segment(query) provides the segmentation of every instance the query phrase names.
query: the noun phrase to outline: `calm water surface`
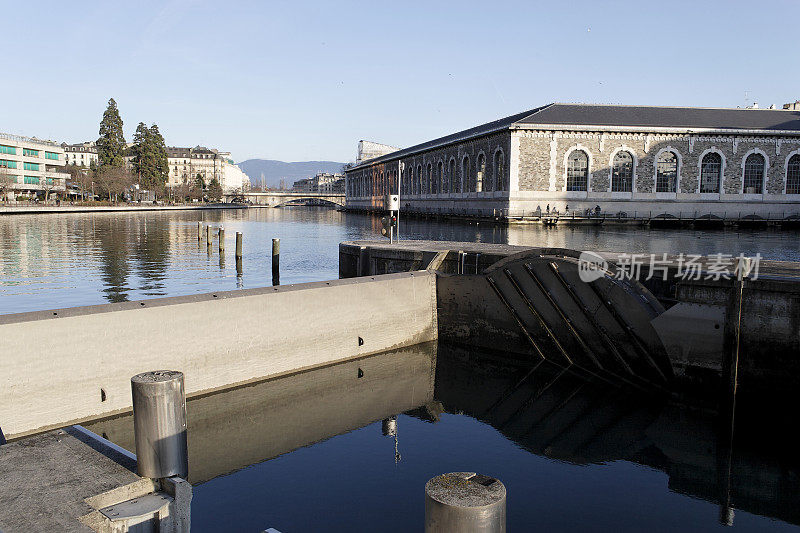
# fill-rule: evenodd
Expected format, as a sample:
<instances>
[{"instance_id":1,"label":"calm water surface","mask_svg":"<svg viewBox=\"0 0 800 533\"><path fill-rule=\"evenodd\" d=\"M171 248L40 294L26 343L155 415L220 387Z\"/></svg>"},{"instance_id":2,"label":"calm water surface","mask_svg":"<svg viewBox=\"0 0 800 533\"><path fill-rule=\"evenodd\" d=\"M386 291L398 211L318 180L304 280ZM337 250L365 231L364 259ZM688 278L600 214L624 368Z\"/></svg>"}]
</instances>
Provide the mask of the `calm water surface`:
<instances>
[{"instance_id":1,"label":"calm water surface","mask_svg":"<svg viewBox=\"0 0 800 533\"><path fill-rule=\"evenodd\" d=\"M194 484L192 531L262 531L270 527L286 532L343 531L407 532L423 530L425 481L449 471L476 471L501 478L508 490L508 531L625 531L674 532L726 530L718 519L723 513L736 531L797 531L800 520L800 469L794 444L785 438L785 421L768 421L737 408L733 446L718 434L719 416L711 409L638 396L605 383L593 382L554 366L539 365L532 373L530 364L428 343L193 399L188 402L189 479ZM88 428L131 450L135 449L130 415L88 424ZM381 421L396 416L397 435L384 435Z\"/></svg>"},{"instance_id":2,"label":"calm water surface","mask_svg":"<svg viewBox=\"0 0 800 533\"><path fill-rule=\"evenodd\" d=\"M338 242L355 239L380 239L378 219L371 216L341 213L326 208L290 208L189 212L115 213L48 215L17 215L0 217L0 314L132 300L171 295L179 295L271 285L271 238L281 238L281 280L282 284L338 278ZM548 228L418 220L400 219L403 238L486 242L642 253L759 253L768 259L800 260L800 239L796 232L741 230L712 231L599 228ZM218 255L216 241L210 251L197 241L197 221L226 228L226 255ZM243 275L237 275L233 253L236 231L244 233Z\"/></svg>"}]
</instances>

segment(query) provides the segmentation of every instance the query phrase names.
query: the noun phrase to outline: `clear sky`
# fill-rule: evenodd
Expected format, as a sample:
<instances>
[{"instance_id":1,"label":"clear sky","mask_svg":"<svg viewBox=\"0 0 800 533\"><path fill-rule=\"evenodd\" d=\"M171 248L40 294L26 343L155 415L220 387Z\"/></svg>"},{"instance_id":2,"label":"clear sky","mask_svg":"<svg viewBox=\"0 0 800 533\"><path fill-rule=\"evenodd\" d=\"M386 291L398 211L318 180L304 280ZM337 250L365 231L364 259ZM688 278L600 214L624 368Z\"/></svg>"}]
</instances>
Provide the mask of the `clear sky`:
<instances>
[{"instance_id":1,"label":"clear sky","mask_svg":"<svg viewBox=\"0 0 800 533\"><path fill-rule=\"evenodd\" d=\"M762 108L800 99L800 44L798 37L800 1L635 1L417 2L337 1L301 2L175 0L166 2L40 1L28 5L2 0L14 9L2 9L4 79L0 91L0 131L72 142L96 139L101 115L110 96L118 101L128 141L138 122L157 123L169 145L192 146L199 144L231 151L236 162L250 158L350 161L361 138L403 147L554 101L571 102L734 107L758 102Z\"/></svg>"}]
</instances>

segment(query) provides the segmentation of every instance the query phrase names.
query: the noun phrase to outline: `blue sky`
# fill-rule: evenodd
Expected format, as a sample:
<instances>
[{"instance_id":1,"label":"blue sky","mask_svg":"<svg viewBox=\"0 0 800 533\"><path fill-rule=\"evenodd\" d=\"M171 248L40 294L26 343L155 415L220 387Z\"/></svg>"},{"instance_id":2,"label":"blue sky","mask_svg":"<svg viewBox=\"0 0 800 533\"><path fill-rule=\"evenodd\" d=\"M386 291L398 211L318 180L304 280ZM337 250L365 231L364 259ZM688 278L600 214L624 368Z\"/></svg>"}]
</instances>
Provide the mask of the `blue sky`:
<instances>
[{"instance_id":1,"label":"blue sky","mask_svg":"<svg viewBox=\"0 0 800 533\"><path fill-rule=\"evenodd\" d=\"M354 160L358 139L368 139L403 147L553 101L574 102L734 107L757 101L761 107L800 99L797 1L694 1L456 2L260 2L175 0L166 2L43 2L2 10L6 73L0 99L0 131L75 142L97 138L99 121L109 96L118 101L128 140L139 121L158 124L168 144L184 146L201 144L231 151L236 161L255 157L288 160Z\"/></svg>"}]
</instances>

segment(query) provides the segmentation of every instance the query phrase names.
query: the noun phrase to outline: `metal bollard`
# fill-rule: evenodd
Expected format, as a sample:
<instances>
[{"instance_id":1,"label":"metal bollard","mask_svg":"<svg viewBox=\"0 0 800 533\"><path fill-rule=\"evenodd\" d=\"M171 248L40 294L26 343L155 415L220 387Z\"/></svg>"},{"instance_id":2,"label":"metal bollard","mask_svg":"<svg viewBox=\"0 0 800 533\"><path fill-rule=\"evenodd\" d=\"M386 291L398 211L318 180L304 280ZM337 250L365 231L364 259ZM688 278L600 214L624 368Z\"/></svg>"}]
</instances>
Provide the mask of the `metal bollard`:
<instances>
[{"instance_id":1,"label":"metal bollard","mask_svg":"<svg viewBox=\"0 0 800 533\"><path fill-rule=\"evenodd\" d=\"M198 241L199 243L202 239L202 222L198 221L197 224L198 228L197 226Z\"/></svg>"},{"instance_id":2,"label":"metal bollard","mask_svg":"<svg viewBox=\"0 0 800 533\"><path fill-rule=\"evenodd\" d=\"M134 432L137 461L137 471L140 476L156 479L177 476L186 479L188 475L188 462L186 408L183 373L176 371L154 371L135 375L131 379L134 421Z\"/></svg>"},{"instance_id":3,"label":"metal bollard","mask_svg":"<svg viewBox=\"0 0 800 533\"><path fill-rule=\"evenodd\" d=\"M220 227L218 231L218 235L219 243L218 249L220 253L224 252L225 247L224 243L224 239L225 231L223 227Z\"/></svg>"},{"instance_id":4,"label":"metal bollard","mask_svg":"<svg viewBox=\"0 0 800 533\"><path fill-rule=\"evenodd\" d=\"M272 278L273 286L280 285L280 269L279 265L280 259L280 239L272 238Z\"/></svg>"},{"instance_id":5,"label":"metal bollard","mask_svg":"<svg viewBox=\"0 0 800 533\"><path fill-rule=\"evenodd\" d=\"M242 233L240 232L236 232L236 240L235 257L237 258L241 258L242 256Z\"/></svg>"},{"instance_id":6,"label":"metal bollard","mask_svg":"<svg viewBox=\"0 0 800 533\"><path fill-rule=\"evenodd\" d=\"M506 490L502 482L492 477L468 472L455 472L437 476L428 481L425 487L425 533L453 532L457 531L461 533L480 532L497 533L506 531Z\"/></svg>"}]
</instances>

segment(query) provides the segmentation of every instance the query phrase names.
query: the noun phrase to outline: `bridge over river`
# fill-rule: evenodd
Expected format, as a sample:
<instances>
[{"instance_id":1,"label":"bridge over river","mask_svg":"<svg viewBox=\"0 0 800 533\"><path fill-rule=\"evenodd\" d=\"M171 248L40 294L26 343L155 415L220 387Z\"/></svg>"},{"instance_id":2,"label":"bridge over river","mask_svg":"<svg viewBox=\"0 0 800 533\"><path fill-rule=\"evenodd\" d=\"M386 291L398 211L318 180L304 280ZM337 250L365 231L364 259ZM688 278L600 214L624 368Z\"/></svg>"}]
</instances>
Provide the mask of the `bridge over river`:
<instances>
[{"instance_id":1,"label":"bridge over river","mask_svg":"<svg viewBox=\"0 0 800 533\"><path fill-rule=\"evenodd\" d=\"M241 201L248 202L254 205L274 207L280 207L290 205L315 205L344 206L345 202L345 194L343 193L278 191L268 191L266 192L251 192L236 194L225 194L223 198L226 203L237 201Z\"/></svg>"}]
</instances>

